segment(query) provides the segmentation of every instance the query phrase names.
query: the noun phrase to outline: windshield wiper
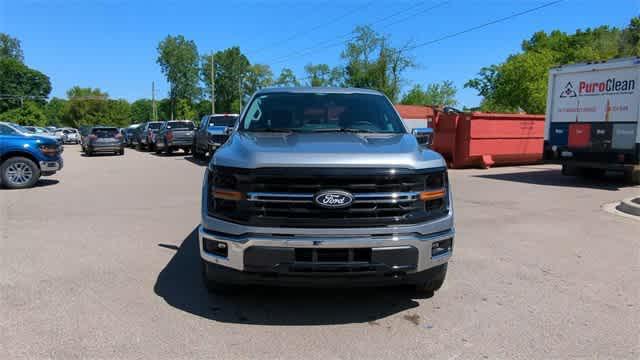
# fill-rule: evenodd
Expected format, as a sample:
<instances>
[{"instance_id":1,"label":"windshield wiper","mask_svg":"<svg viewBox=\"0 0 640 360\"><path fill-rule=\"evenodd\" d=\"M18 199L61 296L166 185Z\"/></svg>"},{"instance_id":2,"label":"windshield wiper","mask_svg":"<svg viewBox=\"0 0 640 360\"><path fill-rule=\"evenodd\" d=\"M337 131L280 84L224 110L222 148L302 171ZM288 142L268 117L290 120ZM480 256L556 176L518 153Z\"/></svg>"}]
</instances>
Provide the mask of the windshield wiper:
<instances>
[{"instance_id":1,"label":"windshield wiper","mask_svg":"<svg viewBox=\"0 0 640 360\"><path fill-rule=\"evenodd\" d=\"M367 129L349 128L326 128L324 129L315 129L311 131L314 132L340 132L359 133L377 133L378 131L371 130Z\"/></svg>"}]
</instances>

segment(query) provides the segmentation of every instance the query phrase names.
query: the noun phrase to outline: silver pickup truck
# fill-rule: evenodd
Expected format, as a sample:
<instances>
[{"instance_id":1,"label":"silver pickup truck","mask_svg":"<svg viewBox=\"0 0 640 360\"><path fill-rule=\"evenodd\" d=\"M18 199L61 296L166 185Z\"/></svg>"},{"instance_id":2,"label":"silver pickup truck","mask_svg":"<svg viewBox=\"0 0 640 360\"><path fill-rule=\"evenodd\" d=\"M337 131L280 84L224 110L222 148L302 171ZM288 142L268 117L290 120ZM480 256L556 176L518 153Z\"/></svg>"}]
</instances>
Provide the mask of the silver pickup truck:
<instances>
[{"instance_id":1,"label":"silver pickup truck","mask_svg":"<svg viewBox=\"0 0 640 360\"><path fill-rule=\"evenodd\" d=\"M439 154L429 149L432 137L431 129L415 129L409 133L389 100L379 92L361 89L323 88L275 88L257 91L245 108L229 140L215 152L204 177L199 244L205 282L211 291L226 289L234 285L260 284L294 286L369 286L409 284L421 292L432 293L442 287L453 248L454 226L452 200L445 161Z\"/></svg>"}]
</instances>

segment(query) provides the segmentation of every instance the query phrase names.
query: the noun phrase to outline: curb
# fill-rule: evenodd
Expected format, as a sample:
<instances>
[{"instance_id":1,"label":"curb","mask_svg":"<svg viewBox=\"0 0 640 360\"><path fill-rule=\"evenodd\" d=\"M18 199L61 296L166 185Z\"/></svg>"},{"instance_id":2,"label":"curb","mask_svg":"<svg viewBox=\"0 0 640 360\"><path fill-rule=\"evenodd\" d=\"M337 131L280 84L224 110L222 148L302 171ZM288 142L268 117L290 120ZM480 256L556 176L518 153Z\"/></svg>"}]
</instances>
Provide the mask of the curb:
<instances>
[{"instance_id":1,"label":"curb","mask_svg":"<svg viewBox=\"0 0 640 360\"><path fill-rule=\"evenodd\" d=\"M638 198L630 198L622 200L616 207L617 210L633 216L640 216L640 197Z\"/></svg>"}]
</instances>

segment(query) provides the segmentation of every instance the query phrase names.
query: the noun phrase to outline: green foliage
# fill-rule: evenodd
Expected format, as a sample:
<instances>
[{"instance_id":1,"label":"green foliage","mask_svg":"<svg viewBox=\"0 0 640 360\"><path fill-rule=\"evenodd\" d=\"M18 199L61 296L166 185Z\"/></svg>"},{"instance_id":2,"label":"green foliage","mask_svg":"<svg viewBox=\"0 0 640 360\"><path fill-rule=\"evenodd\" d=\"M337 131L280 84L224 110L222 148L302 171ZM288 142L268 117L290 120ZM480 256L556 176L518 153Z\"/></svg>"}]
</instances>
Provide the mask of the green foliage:
<instances>
[{"instance_id":1,"label":"green foliage","mask_svg":"<svg viewBox=\"0 0 640 360\"><path fill-rule=\"evenodd\" d=\"M111 125L119 127L125 127L131 124L131 109L130 105L127 101L123 99L119 99L115 100L110 99L106 101L106 108L104 116L103 121L106 125Z\"/></svg>"},{"instance_id":2,"label":"green foliage","mask_svg":"<svg viewBox=\"0 0 640 360\"><path fill-rule=\"evenodd\" d=\"M279 76L274 82L273 86L288 87L296 87L300 86L300 83L295 75L291 69L287 68L283 68Z\"/></svg>"},{"instance_id":3,"label":"green foliage","mask_svg":"<svg viewBox=\"0 0 640 360\"><path fill-rule=\"evenodd\" d=\"M186 99L178 99L176 106L176 110L175 119L186 120L195 120L197 114L196 110L192 107L191 103Z\"/></svg>"},{"instance_id":4,"label":"green foliage","mask_svg":"<svg viewBox=\"0 0 640 360\"><path fill-rule=\"evenodd\" d=\"M245 96L248 97L258 90L273 85L273 74L270 67L268 65L260 64L253 64L248 67L246 75L245 75L243 84L244 86Z\"/></svg>"},{"instance_id":5,"label":"green foliage","mask_svg":"<svg viewBox=\"0 0 640 360\"><path fill-rule=\"evenodd\" d=\"M44 74L36 70L31 69L18 60L6 57L0 59L0 94L5 95L0 98L0 113L11 109L18 108L25 99L33 101L44 106L47 97L51 91L51 84L49 78Z\"/></svg>"},{"instance_id":6,"label":"green foliage","mask_svg":"<svg viewBox=\"0 0 640 360\"><path fill-rule=\"evenodd\" d=\"M0 114L0 121L13 122L23 125L46 126L48 125L47 121L47 117L40 104L30 101L25 101L22 107L13 109Z\"/></svg>"},{"instance_id":7,"label":"green foliage","mask_svg":"<svg viewBox=\"0 0 640 360\"><path fill-rule=\"evenodd\" d=\"M391 47L387 38L377 33L368 26L359 26L354 30L355 36L347 45L341 56L346 62L344 73L344 85L352 87L370 88L378 90L386 94L392 101L396 101L399 95L403 79L402 74L408 69L415 66L411 58L404 54L402 50Z\"/></svg>"},{"instance_id":8,"label":"green foliage","mask_svg":"<svg viewBox=\"0 0 640 360\"><path fill-rule=\"evenodd\" d=\"M45 105L44 110L45 114L47 118L47 126L54 126L58 127L62 125L65 114L68 105L66 100L54 97Z\"/></svg>"},{"instance_id":9,"label":"green foliage","mask_svg":"<svg viewBox=\"0 0 640 360\"><path fill-rule=\"evenodd\" d=\"M177 99L186 99L191 101L200 96L200 88L198 87L199 73L198 74L199 57L195 41L187 40L181 35L176 36L167 36L158 46L158 56L157 61L170 86L169 96L175 108Z\"/></svg>"},{"instance_id":10,"label":"green foliage","mask_svg":"<svg viewBox=\"0 0 640 360\"><path fill-rule=\"evenodd\" d=\"M239 103L240 89L240 83L245 80L250 64L246 56L241 52L239 47L236 46L214 53L215 75L215 108L218 113L236 111ZM205 85L205 91L210 97L211 91L211 56L203 56L202 63L201 78Z\"/></svg>"},{"instance_id":11,"label":"green foliage","mask_svg":"<svg viewBox=\"0 0 640 360\"><path fill-rule=\"evenodd\" d=\"M67 91L68 99L62 108L63 113L62 118L62 123L68 126L79 128L82 126L97 125L108 125L122 127L129 125L132 121L131 105L125 99L109 99L108 94L102 91L98 88L84 88L75 86Z\"/></svg>"},{"instance_id":12,"label":"green foliage","mask_svg":"<svg viewBox=\"0 0 640 360\"><path fill-rule=\"evenodd\" d=\"M133 122L137 123L149 121L153 119L153 107L152 100L148 99L139 99L130 104L132 105L130 107L131 118Z\"/></svg>"},{"instance_id":13,"label":"green foliage","mask_svg":"<svg viewBox=\"0 0 640 360\"><path fill-rule=\"evenodd\" d=\"M318 87L340 87L343 80L343 72L341 68L337 67L331 68L326 64L307 64L304 68L305 72L307 75L307 86Z\"/></svg>"},{"instance_id":14,"label":"green foliage","mask_svg":"<svg viewBox=\"0 0 640 360\"><path fill-rule=\"evenodd\" d=\"M419 85L415 85L410 91L403 96L401 103L409 105L431 105L454 106L458 104L455 98L457 90L452 81L444 81L439 84L435 83L427 85L427 89L425 90Z\"/></svg>"},{"instance_id":15,"label":"green foliage","mask_svg":"<svg viewBox=\"0 0 640 360\"><path fill-rule=\"evenodd\" d=\"M23 52L21 48L21 43L19 39L11 37L11 36L5 33L0 33L0 59L8 58L23 62L24 58Z\"/></svg>"},{"instance_id":16,"label":"green foliage","mask_svg":"<svg viewBox=\"0 0 640 360\"><path fill-rule=\"evenodd\" d=\"M640 17L634 17L625 29L612 28L608 26L601 26L593 29L577 30L573 35L554 30L549 33L537 32L522 43L522 52L508 57L504 63L482 68L477 77L468 81L464 87L475 88L483 99L481 106L483 111L516 111L521 109L529 113L544 113L546 106L546 97L548 81L548 72L551 67L572 63L603 60L626 56L640 56Z\"/></svg>"}]
</instances>

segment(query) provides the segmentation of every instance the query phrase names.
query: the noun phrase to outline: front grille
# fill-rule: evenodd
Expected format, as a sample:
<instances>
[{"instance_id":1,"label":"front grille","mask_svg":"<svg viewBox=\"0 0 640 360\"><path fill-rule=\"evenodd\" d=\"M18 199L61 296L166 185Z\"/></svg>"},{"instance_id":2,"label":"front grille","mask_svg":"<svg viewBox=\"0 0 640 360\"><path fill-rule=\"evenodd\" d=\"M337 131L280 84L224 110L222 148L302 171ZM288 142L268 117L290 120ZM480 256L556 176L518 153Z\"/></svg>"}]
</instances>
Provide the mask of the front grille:
<instances>
[{"instance_id":1,"label":"front grille","mask_svg":"<svg viewBox=\"0 0 640 360\"><path fill-rule=\"evenodd\" d=\"M210 137L209 138L211 143L223 144L228 140L229 136L230 135L210 135Z\"/></svg>"},{"instance_id":2,"label":"front grille","mask_svg":"<svg viewBox=\"0 0 640 360\"><path fill-rule=\"evenodd\" d=\"M420 201L418 197L421 191L446 187L446 170L442 168L424 170L351 168L347 169L305 168L273 169L269 168L253 170L217 167L215 172L209 172L209 182L213 187L241 192L247 196L242 201L214 199L209 191L208 215L242 224L269 227L370 227L420 223L444 216L448 213L448 203L446 198L428 202ZM350 192L354 199L349 207L337 209L323 208L314 203L314 194L324 190L341 190Z\"/></svg>"}]
</instances>

